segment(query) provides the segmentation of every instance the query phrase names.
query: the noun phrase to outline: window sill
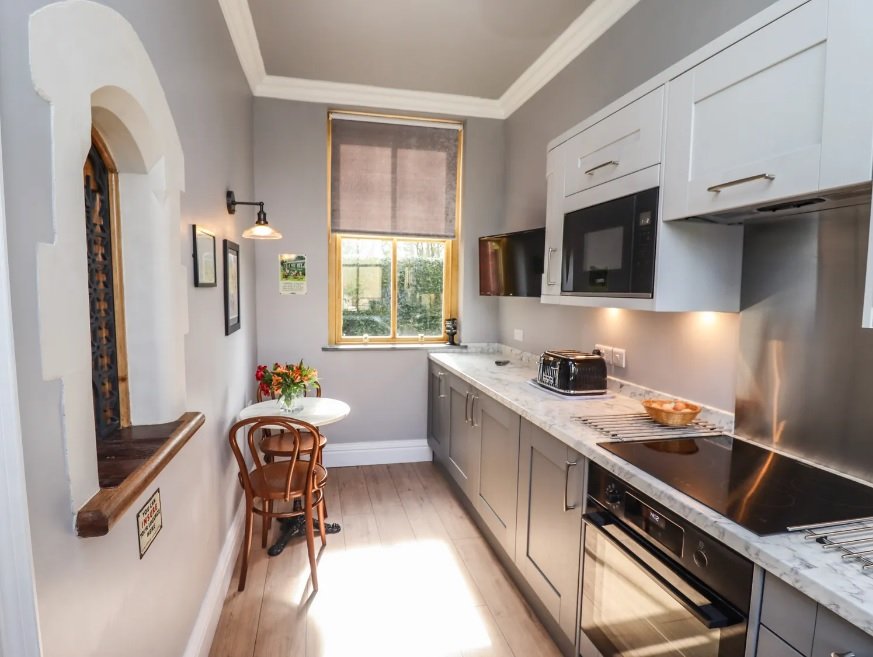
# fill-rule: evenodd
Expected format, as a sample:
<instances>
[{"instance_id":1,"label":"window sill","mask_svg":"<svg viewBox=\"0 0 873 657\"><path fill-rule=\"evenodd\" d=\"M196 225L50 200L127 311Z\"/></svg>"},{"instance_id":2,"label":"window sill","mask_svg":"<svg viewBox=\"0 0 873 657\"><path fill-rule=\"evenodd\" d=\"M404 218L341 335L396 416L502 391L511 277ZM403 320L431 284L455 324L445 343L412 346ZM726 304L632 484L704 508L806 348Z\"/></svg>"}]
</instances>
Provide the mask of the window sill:
<instances>
[{"instance_id":1,"label":"window sill","mask_svg":"<svg viewBox=\"0 0 873 657\"><path fill-rule=\"evenodd\" d=\"M371 343L369 344L354 344L326 345L322 347L322 351L399 351L408 350L431 351L445 351L449 352L463 350L467 349L467 345L450 345L443 343L420 344L412 343Z\"/></svg>"},{"instance_id":2,"label":"window sill","mask_svg":"<svg viewBox=\"0 0 873 657\"><path fill-rule=\"evenodd\" d=\"M77 536L82 537L94 537L106 535L118 520L204 423L205 417L201 412L187 412L174 422L164 424L133 427L119 431L117 437L98 443L98 474L101 490L88 501L79 511L76 518Z\"/></svg>"}]
</instances>

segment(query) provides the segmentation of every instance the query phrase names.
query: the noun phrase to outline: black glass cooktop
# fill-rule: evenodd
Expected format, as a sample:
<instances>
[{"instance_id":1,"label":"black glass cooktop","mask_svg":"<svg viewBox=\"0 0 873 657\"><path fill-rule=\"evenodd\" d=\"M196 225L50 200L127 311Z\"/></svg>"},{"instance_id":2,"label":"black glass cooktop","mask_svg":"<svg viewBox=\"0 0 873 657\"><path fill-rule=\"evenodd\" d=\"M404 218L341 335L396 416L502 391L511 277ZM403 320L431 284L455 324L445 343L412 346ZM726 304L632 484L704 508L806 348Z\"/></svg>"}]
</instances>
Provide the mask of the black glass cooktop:
<instances>
[{"instance_id":1,"label":"black glass cooktop","mask_svg":"<svg viewBox=\"0 0 873 657\"><path fill-rule=\"evenodd\" d=\"M753 532L760 535L780 533L793 526L873 517L873 488L729 436L716 436L703 438L647 440L643 441L600 443L600 446Z\"/></svg>"}]
</instances>

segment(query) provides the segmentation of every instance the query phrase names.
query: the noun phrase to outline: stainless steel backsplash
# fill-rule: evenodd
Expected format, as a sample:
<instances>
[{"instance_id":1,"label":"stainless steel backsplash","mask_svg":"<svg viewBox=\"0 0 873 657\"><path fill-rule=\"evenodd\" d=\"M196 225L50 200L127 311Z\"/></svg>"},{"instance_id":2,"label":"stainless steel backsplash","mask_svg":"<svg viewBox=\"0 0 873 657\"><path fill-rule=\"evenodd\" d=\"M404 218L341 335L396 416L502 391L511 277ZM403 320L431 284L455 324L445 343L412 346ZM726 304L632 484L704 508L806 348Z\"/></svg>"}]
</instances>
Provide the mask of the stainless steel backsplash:
<instances>
[{"instance_id":1,"label":"stainless steel backsplash","mask_svg":"<svg viewBox=\"0 0 873 657\"><path fill-rule=\"evenodd\" d=\"M765 223L748 223L745 228L736 418L736 433L765 444L776 446L847 473L873 481L873 330L860 329L870 212L870 204L800 215Z\"/></svg>"}]
</instances>

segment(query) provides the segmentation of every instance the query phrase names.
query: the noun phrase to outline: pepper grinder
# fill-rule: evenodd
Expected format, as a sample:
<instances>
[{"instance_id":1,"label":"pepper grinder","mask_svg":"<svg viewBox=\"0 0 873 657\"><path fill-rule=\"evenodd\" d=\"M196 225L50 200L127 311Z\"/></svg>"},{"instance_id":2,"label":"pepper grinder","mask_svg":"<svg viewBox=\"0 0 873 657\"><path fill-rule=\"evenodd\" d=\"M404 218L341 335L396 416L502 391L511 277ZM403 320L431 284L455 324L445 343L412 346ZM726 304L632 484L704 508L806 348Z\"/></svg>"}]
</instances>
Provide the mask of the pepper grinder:
<instances>
[{"instance_id":1,"label":"pepper grinder","mask_svg":"<svg viewBox=\"0 0 873 657\"><path fill-rule=\"evenodd\" d=\"M457 318L446 318L445 321L445 331L448 338L447 344L452 345L456 345L455 336L458 332L458 322Z\"/></svg>"}]
</instances>

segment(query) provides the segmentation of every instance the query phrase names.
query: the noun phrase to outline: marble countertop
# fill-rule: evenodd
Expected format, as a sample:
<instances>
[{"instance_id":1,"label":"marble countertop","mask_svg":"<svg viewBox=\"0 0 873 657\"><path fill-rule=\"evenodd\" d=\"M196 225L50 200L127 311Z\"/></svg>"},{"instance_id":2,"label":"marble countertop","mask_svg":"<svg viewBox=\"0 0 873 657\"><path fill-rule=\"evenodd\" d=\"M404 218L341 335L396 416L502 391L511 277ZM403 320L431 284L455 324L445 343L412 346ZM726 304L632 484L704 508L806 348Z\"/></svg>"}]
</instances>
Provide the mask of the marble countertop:
<instances>
[{"instance_id":1,"label":"marble countertop","mask_svg":"<svg viewBox=\"0 0 873 657\"><path fill-rule=\"evenodd\" d=\"M806 542L796 533L759 537L714 511L597 446L605 437L573 418L641 411L639 401L625 394L614 393L607 397L582 400L559 399L549 392L535 388L528 383L536 374L534 363L522 353L433 353L429 358L577 451L665 505L765 569L873 636L873 574L865 574L858 564L844 562L838 553L827 552L818 544ZM495 366L496 358L510 359L506 366Z\"/></svg>"}]
</instances>

